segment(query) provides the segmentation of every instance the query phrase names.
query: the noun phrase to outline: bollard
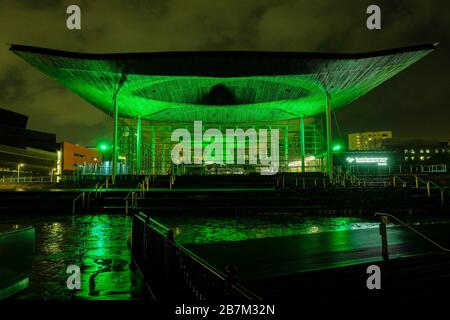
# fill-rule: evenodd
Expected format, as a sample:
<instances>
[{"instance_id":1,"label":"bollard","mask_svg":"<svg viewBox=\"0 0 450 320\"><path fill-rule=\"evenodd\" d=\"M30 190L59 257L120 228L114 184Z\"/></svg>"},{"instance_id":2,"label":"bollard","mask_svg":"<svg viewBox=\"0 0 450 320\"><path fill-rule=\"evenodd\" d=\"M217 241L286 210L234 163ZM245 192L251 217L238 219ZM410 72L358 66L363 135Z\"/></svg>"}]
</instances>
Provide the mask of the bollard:
<instances>
[{"instance_id":1,"label":"bollard","mask_svg":"<svg viewBox=\"0 0 450 320\"><path fill-rule=\"evenodd\" d=\"M419 187L419 181L418 176L415 176L415 179L416 189L420 188Z\"/></svg>"},{"instance_id":2,"label":"bollard","mask_svg":"<svg viewBox=\"0 0 450 320\"><path fill-rule=\"evenodd\" d=\"M428 180L426 185L427 189L427 196L430 197L431 195L430 185L430 181Z\"/></svg>"},{"instance_id":3,"label":"bollard","mask_svg":"<svg viewBox=\"0 0 450 320\"><path fill-rule=\"evenodd\" d=\"M444 206L444 190L441 190L441 205Z\"/></svg>"},{"instance_id":4,"label":"bollard","mask_svg":"<svg viewBox=\"0 0 450 320\"><path fill-rule=\"evenodd\" d=\"M380 231L380 233L382 241L382 256L384 260L388 260L389 256L388 249L387 236L387 232L386 225L388 222L388 218L385 216L381 216Z\"/></svg>"},{"instance_id":5,"label":"bollard","mask_svg":"<svg viewBox=\"0 0 450 320\"><path fill-rule=\"evenodd\" d=\"M125 213L128 214L128 199L126 199L125 202L126 202L125 205Z\"/></svg>"},{"instance_id":6,"label":"bollard","mask_svg":"<svg viewBox=\"0 0 450 320\"><path fill-rule=\"evenodd\" d=\"M86 207L85 206L85 192L83 192L82 195L82 208Z\"/></svg>"},{"instance_id":7,"label":"bollard","mask_svg":"<svg viewBox=\"0 0 450 320\"><path fill-rule=\"evenodd\" d=\"M395 188L396 187L396 183L395 176L393 178L393 187Z\"/></svg>"}]
</instances>

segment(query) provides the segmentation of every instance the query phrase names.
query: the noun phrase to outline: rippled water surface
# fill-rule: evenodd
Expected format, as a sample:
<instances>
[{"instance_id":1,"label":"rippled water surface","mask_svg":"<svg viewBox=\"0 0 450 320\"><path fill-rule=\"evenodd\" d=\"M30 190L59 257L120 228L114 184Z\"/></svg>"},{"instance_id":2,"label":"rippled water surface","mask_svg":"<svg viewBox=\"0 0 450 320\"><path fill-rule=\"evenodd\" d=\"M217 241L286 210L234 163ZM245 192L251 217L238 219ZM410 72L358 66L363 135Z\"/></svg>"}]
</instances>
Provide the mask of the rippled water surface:
<instances>
[{"instance_id":1,"label":"rippled water surface","mask_svg":"<svg viewBox=\"0 0 450 320\"><path fill-rule=\"evenodd\" d=\"M365 229L378 227L378 222L356 217L304 217L294 214L261 214L249 216L227 216L201 217L193 216L189 217L183 216L173 216L169 217L159 216L154 217L162 223L173 229L177 241L182 244L195 243L207 243L225 241L235 241L262 238L337 231Z\"/></svg>"},{"instance_id":2,"label":"rippled water surface","mask_svg":"<svg viewBox=\"0 0 450 320\"><path fill-rule=\"evenodd\" d=\"M140 287L129 267L131 258L129 244L129 238L131 230L131 217L120 215L97 215L59 216L33 215L35 216L8 217L2 216L1 223L22 224L34 225L36 232L36 247L29 289L18 296L19 299L135 299L141 297ZM304 217L293 214L262 214L250 216L155 216L153 217L174 230L176 241L182 244L212 243L226 241L237 241L251 239L352 230L370 229L378 227L378 220L358 217ZM69 265L81 266L82 273L82 289L76 292L67 289L66 282L68 275L66 271Z\"/></svg>"}]
</instances>

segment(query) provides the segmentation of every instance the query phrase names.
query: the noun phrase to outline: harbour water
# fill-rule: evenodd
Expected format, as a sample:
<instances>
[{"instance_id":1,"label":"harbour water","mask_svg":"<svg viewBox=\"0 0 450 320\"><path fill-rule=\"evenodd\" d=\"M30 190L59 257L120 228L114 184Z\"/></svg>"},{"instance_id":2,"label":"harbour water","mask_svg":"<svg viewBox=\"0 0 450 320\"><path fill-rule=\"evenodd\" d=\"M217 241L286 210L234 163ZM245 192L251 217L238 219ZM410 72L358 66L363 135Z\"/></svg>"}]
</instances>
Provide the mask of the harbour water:
<instances>
[{"instance_id":1,"label":"harbour water","mask_svg":"<svg viewBox=\"0 0 450 320\"><path fill-rule=\"evenodd\" d=\"M18 295L17 299L141 299L140 284L135 275L130 269L130 251L131 217L122 215L106 215L78 215L73 217L65 215L39 215L15 217L2 216L1 223L29 224L36 228L36 247L29 289ZM304 217L293 214L270 214L266 215L238 216L155 216L154 218L174 230L175 240L182 245L214 245L214 243L221 243L270 238L279 239L292 236L332 233L355 230L369 230L374 234L379 222L373 218L353 217ZM67 268L70 264L81 267L81 291L68 290L66 283L68 277ZM422 224L419 220L414 224Z\"/></svg>"}]
</instances>

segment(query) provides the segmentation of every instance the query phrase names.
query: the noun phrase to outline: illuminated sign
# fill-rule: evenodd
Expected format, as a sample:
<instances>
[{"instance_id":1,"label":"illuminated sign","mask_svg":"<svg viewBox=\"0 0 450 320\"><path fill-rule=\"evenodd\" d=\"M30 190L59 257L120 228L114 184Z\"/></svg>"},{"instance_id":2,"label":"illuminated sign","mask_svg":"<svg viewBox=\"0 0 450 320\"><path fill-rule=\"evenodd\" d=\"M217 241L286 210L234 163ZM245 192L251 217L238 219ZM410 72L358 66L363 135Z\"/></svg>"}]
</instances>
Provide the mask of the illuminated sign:
<instances>
[{"instance_id":1,"label":"illuminated sign","mask_svg":"<svg viewBox=\"0 0 450 320\"><path fill-rule=\"evenodd\" d=\"M347 157L346 159L349 164L376 164L380 166L386 166L387 164L388 158L386 157Z\"/></svg>"}]
</instances>

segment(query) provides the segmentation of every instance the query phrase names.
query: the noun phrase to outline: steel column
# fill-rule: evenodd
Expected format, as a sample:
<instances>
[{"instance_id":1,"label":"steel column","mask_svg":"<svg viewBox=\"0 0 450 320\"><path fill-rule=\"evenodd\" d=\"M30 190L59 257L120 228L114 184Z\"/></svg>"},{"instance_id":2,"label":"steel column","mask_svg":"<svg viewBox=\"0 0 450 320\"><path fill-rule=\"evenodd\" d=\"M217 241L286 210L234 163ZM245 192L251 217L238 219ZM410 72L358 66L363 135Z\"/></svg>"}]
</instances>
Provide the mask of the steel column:
<instances>
[{"instance_id":1,"label":"steel column","mask_svg":"<svg viewBox=\"0 0 450 320\"><path fill-rule=\"evenodd\" d=\"M328 91L325 91L326 95L326 120L327 148L327 172L331 178L333 175L333 165L332 144L332 139L331 118L331 99L329 94Z\"/></svg>"},{"instance_id":2,"label":"steel column","mask_svg":"<svg viewBox=\"0 0 450 320\"><path fill-rule=\"evenodd\" d=\"M141 171L141 137L142 129L141 122L141 118L142 117L138 116L137 121L136 144L136 174L139 175L140 175Z\"/></svg>"},{"instance_id":3,"label":"steel column","mask_svg":"<svg viewBox=\"0 0 450 320\"><path fill-rule=\"evenodd\" d=\"M301 164L301 171L302 173L305 172L305 134L304 123L304 119L302 116L300 119L300 140Z\"/></svg>"},{"instance_id":4,"label":"steel column","mask_svg":"<svg viewBox=\"0 0 450 320\"><path fill-rule=\"evenodd\" d=\"M118 148L117 143L118 145L118 131L119 113L119 109L117 103L117 92L116 92L113 97L113 115L114 121L113 142L112 163L112 184L115 184L115 180L117 171L117 160Z\"/></svg>"}]
</instances>

